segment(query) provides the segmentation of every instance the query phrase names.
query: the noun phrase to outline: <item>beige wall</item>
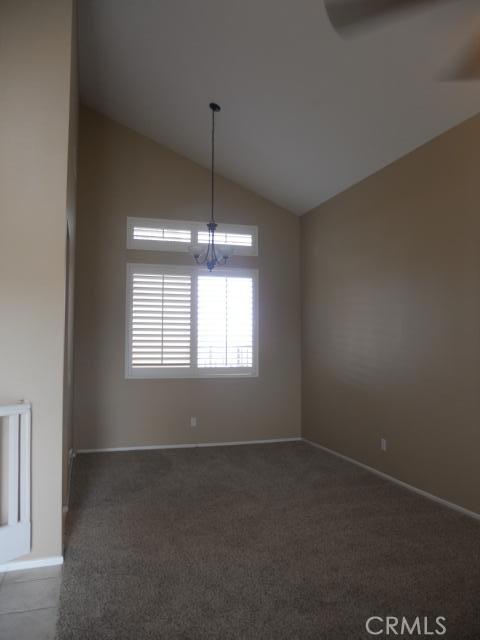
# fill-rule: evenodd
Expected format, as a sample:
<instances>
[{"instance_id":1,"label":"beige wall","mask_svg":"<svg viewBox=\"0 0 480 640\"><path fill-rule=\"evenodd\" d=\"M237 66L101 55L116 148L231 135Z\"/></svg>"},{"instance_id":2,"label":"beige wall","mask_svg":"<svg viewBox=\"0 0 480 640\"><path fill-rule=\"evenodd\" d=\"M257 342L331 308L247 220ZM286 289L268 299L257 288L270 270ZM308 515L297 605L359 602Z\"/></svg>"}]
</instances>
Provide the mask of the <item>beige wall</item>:
<instances>
[{"instance_id":1,"label":"beige wall","mask_svg":"<svg viewBox=\"0 0 480 640\"><path fill-rule=\"evenodd\" d=\"M0 402L11 402L23 398L33 403L32 517L33 557L61 555L62 459L62 403L63 369L67 163L69 116L72 7L70 0L22 0L2 0L0 7L0 288L1 301L0 326Z\"/></svg>"},{"instance_id":2,"label":"beige wall","mask_svg":"<svg viewBox=\"0 0 480 640\"><path fill-rule=\"evenodd\" d=\"M363 462L425 490L480 513L480 251L480 116L459 126L302 217L303 326L303 436ZM387 437L388 449L384 454L380 449L380 437Z\"/></svg>"},{"instance_id":3,"label":"beige wall","mask_svg":"<svg viewBox=\"0 0 480 640\"><path fill-rule=\"evenodd\" d=\"M77 272L75 311L75 448L97 448L178 443L244 440L296 436L300 435L300 306L299 283L299 218L223 179L218 179L217 208L220 221L259 225L260 245L258 258L234 258L235 265L258 267L260 301L259 354L260 376L255 379L171 380L126 380L124 375L125 313L125 262L192 263L188 254L126 251L126 217L136 216L207 220L209 204L209 172L149 140L83 107L80 116L78 193ZM190 427L190 416L197 416L198 427L194 432ZM221 154L221 140L217 150Z\"/></svg>"}]
</instances>

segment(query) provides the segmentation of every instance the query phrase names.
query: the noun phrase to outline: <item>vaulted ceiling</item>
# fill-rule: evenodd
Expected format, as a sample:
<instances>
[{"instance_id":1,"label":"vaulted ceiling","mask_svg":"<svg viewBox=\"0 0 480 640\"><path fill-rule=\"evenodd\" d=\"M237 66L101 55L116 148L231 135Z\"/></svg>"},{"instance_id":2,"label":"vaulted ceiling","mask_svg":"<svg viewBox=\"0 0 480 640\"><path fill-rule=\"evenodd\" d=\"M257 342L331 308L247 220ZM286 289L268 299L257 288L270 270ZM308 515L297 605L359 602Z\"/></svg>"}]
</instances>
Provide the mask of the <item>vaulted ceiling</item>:
<instances>
[{"instance_id":1,"label":"vaulted ceiling","mask_svg":"<svg viewBox=\"0 0 480 640\"><path fill-rule=\"evenodd\" d=\"M210 112L207 104L214 99L223 107L218 117L217 160L219 173L300 215L434 137L480 111L480 82L446 82L437 80L463 51L465 38L480 32L478 3L461 0L411 14L347 40L337 36L328 22L322 0L82 0L79 5L79 49L81 98L84 103L202 165L209 165Z\"/></svg>"}]
</instances>

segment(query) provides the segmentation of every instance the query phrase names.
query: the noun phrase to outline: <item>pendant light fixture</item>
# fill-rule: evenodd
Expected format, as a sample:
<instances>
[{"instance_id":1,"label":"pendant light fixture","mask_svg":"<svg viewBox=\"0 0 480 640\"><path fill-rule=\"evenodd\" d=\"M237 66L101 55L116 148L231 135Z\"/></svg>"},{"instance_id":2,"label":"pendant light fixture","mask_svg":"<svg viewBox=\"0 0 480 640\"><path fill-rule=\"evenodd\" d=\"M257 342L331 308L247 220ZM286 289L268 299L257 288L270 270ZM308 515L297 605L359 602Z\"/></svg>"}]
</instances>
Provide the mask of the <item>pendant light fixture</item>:
<instances>
[{"instance_id":1,"label":"pendant light fixture","mask_svg":"<svg viewBox=\"0 0 480 640\"><path fill-rule=\"evenodd\" d=\"M215 114L221 111L221 107L217 104L213 102L209 104L212 114L211 145L211 213L210 220L207 225L208 233L208 243L205 249L197 244L190 246L189 250L198 265L206 265L207 269L211 272L217 265L226 263L233 253L233 247L215 245L215 233L218 226L215 219L214 210L214 200L215 190L214 192L215 180Z\"/></svg>"}]
</instances>

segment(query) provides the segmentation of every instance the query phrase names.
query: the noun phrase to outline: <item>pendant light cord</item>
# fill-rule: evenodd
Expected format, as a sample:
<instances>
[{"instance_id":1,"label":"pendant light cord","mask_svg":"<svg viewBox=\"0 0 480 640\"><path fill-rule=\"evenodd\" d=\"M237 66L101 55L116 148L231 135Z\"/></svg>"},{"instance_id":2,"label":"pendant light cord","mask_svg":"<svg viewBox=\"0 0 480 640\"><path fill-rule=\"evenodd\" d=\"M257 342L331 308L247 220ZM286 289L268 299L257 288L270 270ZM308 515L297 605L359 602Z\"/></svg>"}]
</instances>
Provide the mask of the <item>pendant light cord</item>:
<instances>
[{"instance_id":1,"label":"pendant light cord","mask_svg":"<svg viewBox=\"0 0 480 640\"><path fill-rule=\"evenodd\" d=\"M214 213L214 179L215 157L215 112L212 108L212 142L211 140L212 145L211 164L211 222L215 222Z\"/></svg>"}]
</instances>

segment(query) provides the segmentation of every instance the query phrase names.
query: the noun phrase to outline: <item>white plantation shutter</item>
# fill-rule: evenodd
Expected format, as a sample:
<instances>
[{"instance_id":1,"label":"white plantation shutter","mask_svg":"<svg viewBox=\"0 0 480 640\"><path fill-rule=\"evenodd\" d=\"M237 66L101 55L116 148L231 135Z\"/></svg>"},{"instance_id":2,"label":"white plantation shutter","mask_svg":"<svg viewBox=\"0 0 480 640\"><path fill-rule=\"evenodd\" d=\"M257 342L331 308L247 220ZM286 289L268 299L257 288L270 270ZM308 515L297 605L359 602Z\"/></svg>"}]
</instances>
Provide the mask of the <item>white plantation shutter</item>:
<instances>
[{"instance_id":1,"label":"white plantation shutter","mask_svg":"<svg viewBox=\"0 0 480 640\"><path fill-rule=\"evenodd\" d=\"M231 233L215 231L215 241L219 244L240 247L252 247L253 243L253 238L252 234ZM208 244L209 238L208 231L198 231L198 244Z\"/></svg>"},{"instance_id":2,"label":"white plantation shutter","mask_svg":"<svg viewBox=\"0 0 480 640\"><path fill-rule=\"evenodd\" d=\"M193 237L191 223L184 221L161 219L127 217L127 249L153 250L156 251L187 251Z\"/></svg>"},{"instance_id":3,"label":"white plantation shutter","mask_svg":"<svg viewBox=\"0 0 480 640\"><path fill-rule=\"evenodd\" d=\"M133 239L136 240L155 241L160 242L176 242L191 243L191 232L187 229L154 228L155 227L139 226L133 226Z\"/></svg>"},{"instance_id":4,"label":"white plantation shutter","mask_svg":"<svg viewBox=\"0 0 480 640\"><path fill-rule=\"evenodd\" d=\"M130 369L189 368L191 364L190 344L191 340L191 278L190 274L167 273L132 272L131 278Z\"/></svg>"},{"instance_id":5,"label":"white plantation shutter","mask_svg":"<svg viewBox=\"0 0 480 640\"><path fill-rule=\"evenodd\" d=\"M251 277L225 277L212 275L198 276L198 288L197 299L198 311L197 364L199 368L251 368L253 364L253 281Z\"/></svg>"}]
</instances>

